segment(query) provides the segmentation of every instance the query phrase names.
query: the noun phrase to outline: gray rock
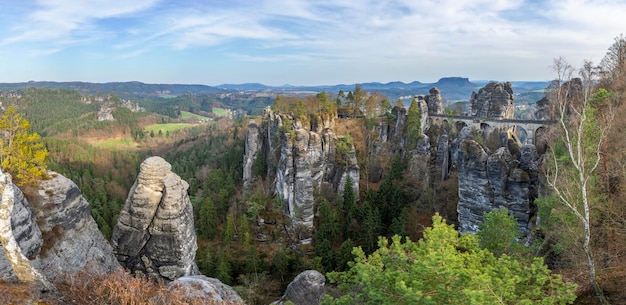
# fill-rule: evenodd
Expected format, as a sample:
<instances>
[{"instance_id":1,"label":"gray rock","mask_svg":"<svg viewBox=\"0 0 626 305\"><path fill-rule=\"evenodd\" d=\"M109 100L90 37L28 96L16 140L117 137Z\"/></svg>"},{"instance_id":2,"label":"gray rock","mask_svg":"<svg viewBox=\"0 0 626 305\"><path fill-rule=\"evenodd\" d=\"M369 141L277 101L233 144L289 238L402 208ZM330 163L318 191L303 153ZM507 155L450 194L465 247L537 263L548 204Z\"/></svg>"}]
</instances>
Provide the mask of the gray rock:
<instances>
[{"instance_id":1,"label":"gray rock","mask_svg":"<svg viewBox=\"0 0 626 305\"><path fill-rule=\"evenodd\" d=\"M43 248L33 264L51 279L66 274L71 274L83 270L87 270L91 272L110 272L120 267L113 253L112 248L99 230L89 211L89 205L74 182L67 178L55 172L48 172L50 179L39 181L35 194L32 195L34 216L43 236L44 243Z\"/></svg>"},{"instance_id":2,"label":"gray rock","mask_svg":"<svg viewBox=\"0 0 626 305\"><path fill-rule=\"evenodd\" d=\"M210 278L203 275L192 275L178 278L168 284L168 289L174 293L180 293L191 298L197 298L220 304L226 302L230 304L244 304L243 300L233 288L214 278Z\"/></svg>"},{"instance_id":3,"label":"gray rock","mask_svg":"<svg viewBox=\"0 0 626 305\"><path fill-rule=\"evenodd\" d=\"M443 102L442 104L443 99L440 90L436 87L434 87L429 90L429 95L426 96L425 99L428 105L428 113L431 114L442 114L443 112Z\"/></svg>"},{"instance_id":4,"label":"gray rock","mask_svg":"<svg viewBox=\"0 0 626 305\"><path fill-rule=\"evenodd\" d=\"M473 116L484 118L510 119L514 119L514 96L511 83L509 82L503 83L491 82L477 92L479 93L473 92L470 101L471 108L470 112L472 117Z\"/></svg>"},{"instance_id":5,"label":"gray rock","mask_svg":"<svg viewBox=\"0 0 626 305\"><path fill-rule=\"evenodd\" d=\"M259 149L262 149L261 144L261 140L258 127L255 121L251 120L248 125L248 129L246 137L244 156L243 165L243 184L244 190L250 190L254 184L255 178L253 175L253 166L258 156Z\"/></svg>"},{"instance_id":6,"label":"gray rock","mask_svg":"<svg viewBox=\"0 0 626 305\"><path fill-rule=\"evenodd\" d=\"M459 200L457 208L459 225L459 232L478 232L478 225L482 220L484 214L498 208L506 208L513 214L517 221L520 229L524 235L528 234L532 210L531 205L535 197L533 189L538 182L535 178L531 180L532 172L536 170L535 163L528 161L524 162L524 167L520 167L520 163L509 151L507 147L500 147L494 154L473 140L467 139L462 141L459 149L457 162L459 183L458 187L459 193ZM532 155L532 145L526 146L526 155ZM523 158L529 159L533 157L527 156Z\"/></svg>"},{"instance_id":7,"label":"gray rock","mask_svg":"<svg viewBox=\"0 0 626 305\"><path fill-rule=\"evenodd\" d=\"M0 278L5 279L16 279L29 282L39 281L43 283L48 283L47 279L34 267L28 257L31 257L38 253L42 245L42 240L41 233L35 222L31 212L28 208L28 204L19 188L13 184L10 175L0 172L0 189L2 200L0 207L0 243L3 249L0 253Z\"/></svg>"},{"instance_id":8,"label":"gray rock","mask_svg":"<svg viewBox=\"0 0 626 305\"><path fill-rule=\"evenodd\" d=\"M338 139L333 130L335 125L333 117L323 115L318 117L310 126L287 114L277 113L267 109L258 133L249 130L247 142L267 150L263 154L268 158L264 161L274 173L274 190L277 196L282 200L285 213L289 215L293 226L303 228L310 231L313 227L314 209L314 195L318 194L326 187L341 194L347 175L359 178L359 170L353 148L346 157L343 163L338 162L335 146ZM244 166L244 181L251 180L246 172ZM247 151L245 161L252 158ZM355 183L355 189L358 193L358 178ZM256 144L255 136L260 144ZM284 127L283 124L292 124ZM308 239L306 235L301 238Z\"/></svg>"},{"instance_id":9,"label":"gray rock","mask_svg":"<svg viewBox=\"0 0 626 305\"><path fill-rule=\"evenodd\" d=\"M198 273L194 260L197 248L192 206L187 193L188 184L177 175L171 171L171 165L160 157L149 157L141 165L137 179L131 190L113 231L112 242L114 252L122 266L134 272L140 272L170 280L183 276L192 275Z\"/></svg>"},{"instance_id":10,"label":"gray rock","mask_svg":"<svg viewBox=\"0 0 626 305\"><path fill-rule=\"evenodd\" d=\"M273 304L283 305L290 301L291 302L296 305L319 305L322 301L325 290L325 276L314 270L306 270L299 274L288 286L285 293L281 299L272 303Z\"/></svg>"},{"instance_id":11,"label":"gray rock","mask_svg":"<svg viewBox=\"0 0 626 305\"><path fill-rule=\"evenodd\" d=\"M10 208L13 212L10 218L14 241L2 242L9 254L10 260L0 253L0 277L10 277L17 274L17 278L23 279L24 267L27 262L33 267L31 272L36 275L46 288L50 288L47 280L84 270L91 272L109 272L120 267L114 255L111 247L98 229L96 224L90 214L88 204L75 184L64 176L54 172L48 172L49 179L39 181L37 186L30 187L28 193L31 203L26 200L20 190L12 184L6 175L1 174L2 186L4 190L1 207ZM13 265L9 270L4 262L14 261L19 257L15 252L11 253L11 244L18 245L22 256L27 259L22 266Z\"/></svg>"},{"instance_id":12,"label":"gray rock","mask_svg":"<svg viewBox=\"0 0 626 305\"><path fill-rule=\"evenodd\" d=\"M97 115L97 120L100 121L113 121L115 120L112 114L112 109L108 107L104 107L103 105Z\"/></svg>"}]
</instances>

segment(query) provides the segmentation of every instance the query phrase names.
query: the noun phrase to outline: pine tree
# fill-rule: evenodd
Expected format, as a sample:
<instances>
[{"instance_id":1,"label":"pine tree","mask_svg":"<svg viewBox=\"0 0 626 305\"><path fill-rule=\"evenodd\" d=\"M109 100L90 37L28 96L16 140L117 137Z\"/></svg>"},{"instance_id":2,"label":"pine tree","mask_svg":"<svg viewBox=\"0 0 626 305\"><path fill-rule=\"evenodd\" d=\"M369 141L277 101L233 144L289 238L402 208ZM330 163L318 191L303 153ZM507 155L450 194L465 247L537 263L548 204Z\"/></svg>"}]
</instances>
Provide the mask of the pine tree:
<instances>
[{"instance_id":1,"label":"pine tree","mask_svg":"<svg viewBox=\"0 0 626 305\"><path fill-rule=\"evenodd\" d=\"M418 140L422 133L421 130L421 124L420 120L421 120L419 107L416 99L414 98L411 103L407 113L407 120L406 124L407 128L407 133L408 145L407 149L415 149L417 145Z\"/></svg>"},{"instance_id":2,"label":"pine tree","mask_svg":"<svg viewBox=\"0 0 626 305\"><path fill-rule=\"evenodd\" d=\"M34 184L38 179L45 177L46 172L46 160L48 152L37 133L29 133L30 127L30 123L19 114L14 106L10 106L0 119L0 130L2 133L2 141L0 141L0 159L2 170L11 174L14 182L18 185Z\"/></svg>"},{"instance_id":3,"label":"pine tree","mask_svg":"<svg viewBox=\"0 0 626 305\"><path fill-rule=\"evenodd\" d=\"M202 237L209 239L213 238L217 232L217 212L215 206L211 197L205 197L200 206L198 223L197 227L199 232Z\"/></svg>"}]
</instances>

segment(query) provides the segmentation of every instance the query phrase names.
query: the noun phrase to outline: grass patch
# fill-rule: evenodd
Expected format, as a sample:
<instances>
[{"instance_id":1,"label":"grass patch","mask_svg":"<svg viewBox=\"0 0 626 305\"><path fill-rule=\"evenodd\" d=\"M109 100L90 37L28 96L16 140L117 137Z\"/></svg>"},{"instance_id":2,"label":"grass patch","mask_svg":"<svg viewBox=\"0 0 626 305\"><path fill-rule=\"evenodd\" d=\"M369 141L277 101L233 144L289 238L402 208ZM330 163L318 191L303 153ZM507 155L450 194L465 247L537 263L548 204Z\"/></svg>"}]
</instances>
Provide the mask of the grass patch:
<instances>
[{"instance_id":1,"label":"grass patch","mask_svg":"<svg viewBox=\"0 0 626 305\"><path fill-rule=\"evenodd\" d=\"M96 147L103 148L115 149L124 148L135 148L137 147L137 143L132 139L129 137L125 137L127 138L115 138L92 142L91 144Z\"/></svg>"},{"instance_id":2,"label":"grass patch","mask_svg":"<svg viewBox=\"0 0 626 305\"><path fill-rule=\"evenodd\" d=\"M184 123L167 123L165 124L154 124L145 126L144 129L149 132L154 131L152 132L157 133L160 131L164 134L168 132L172 133L172 132L195 126L197 126L197 124Z\"/></svg>"},{"instance_id":3,"label":"grass patch","mask_svg":"<svg viewBox=\"0 0 626 305\"><path fill-rule=\"evenodd\" d=\"M181 111L181 118L185 119L190 118L201 120L206 120L210 118L208 118L200 115L185 111Z\"/></svg>"},{"instance_id":4,"label":"grass patch","mask_svg":"<svg viewBox=\"0 0 626 305\"><path fill-rule=\"evenodd\" d=\"M212 109L214 114L218 116L222 116L224 117L229 115L230 113L230 111L226 109L222 108L217 108L215 107Z\"/></svg>"}]
</instances>

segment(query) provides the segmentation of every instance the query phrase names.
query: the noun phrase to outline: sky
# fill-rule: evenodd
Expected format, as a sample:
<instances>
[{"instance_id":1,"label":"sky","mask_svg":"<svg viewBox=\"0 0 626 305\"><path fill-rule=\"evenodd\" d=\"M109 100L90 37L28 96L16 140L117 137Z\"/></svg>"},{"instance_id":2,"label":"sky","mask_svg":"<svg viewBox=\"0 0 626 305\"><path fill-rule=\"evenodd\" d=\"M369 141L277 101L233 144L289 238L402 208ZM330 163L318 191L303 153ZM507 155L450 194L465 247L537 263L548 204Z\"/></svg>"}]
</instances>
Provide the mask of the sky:
<instances>
[{"instance_id":1,"label":"sky","mask_svg":"<svg viewBox=\"0 0 626 305\"><path fill-rule=\"evenodd\" d=\"M554 59L561 56L574 66L580 66L584 60L600 61L616 37L626 31L626 0L587 1L581 0L536 1L528 0L211 0L0 0L0 82L51 81L81 81L96 82L139 81L147 83L221 84L257 82L269 85L321 85L400 81L436 82L441 77L458 76L476 80L510 80L547 81L554 75L550 68Z\"/></svg>"}]
</instances>

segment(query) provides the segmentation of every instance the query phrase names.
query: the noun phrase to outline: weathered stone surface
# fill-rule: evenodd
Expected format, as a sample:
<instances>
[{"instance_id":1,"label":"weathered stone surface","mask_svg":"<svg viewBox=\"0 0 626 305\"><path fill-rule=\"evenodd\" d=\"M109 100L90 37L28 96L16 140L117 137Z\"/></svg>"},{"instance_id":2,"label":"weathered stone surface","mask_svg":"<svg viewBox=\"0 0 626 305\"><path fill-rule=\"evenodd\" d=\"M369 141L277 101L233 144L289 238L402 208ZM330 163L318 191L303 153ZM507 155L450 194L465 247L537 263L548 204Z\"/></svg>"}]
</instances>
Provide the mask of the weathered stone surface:
<instances>
[{"instance_id":1,"label":"weathered stone surface","mask_svg":"<svg viewBox=\"0 0 626 305\"><path fill-rule=\"evenodd\" d=\"M31 257L38 253L42 245L41 233L34 220L31 212L28 208L28 203L24 198L22 192L13 184L10 175L0 172L0 188L2 199L0 206L0 240L3 250L0 254L0 278L5 279L17 279L30 282L37 281L47 281L41 273L33 267L31 262L28 257Z\"/></svg>"},{"instance_id":2,"label":"weathered stone surface","mask_svg":"<svg viewBox=\"0 0 626 305\"><path fill-rule=\"evenodd\" d=\"M534 164L531 145L526 145L522 156L526 159L524 168L520 167L520 163L509 151L507 147L500 147L496 152L492 153L474 140L467 139L462 141L459 149L457 162L459 185L459 200L457 208L460 232L478 232L478 224L482 221L484 213L499 208L507 208L515 217L522 232L527 235L532 211L531 205L535 197L532 187L539 182L531 179L529 172L535 171L537 168L531 168Z\"/></svg>"},{"instance_id":3,"label":"weathered stone surface","mask_svg":"<svg viewBox=\"0 0 626 305\"><path fill-rule=\"evenodd\" d=\"M291 302L296 305L319 305L322 301L325 290L325 276L314 270L306 270L301 273L289 284L285 293L281 299L272 303L280 305L287 304L287 302Z\"/></svg>"},{"instance_id":4,"label":"weathered stone surface","mask_svg":"<svg viewBox=\"0 0 626 305\"><path fill-rule=\"evenodd\" d=\"M479 93L473 92L470 101L471 108L470 112L472 117L473 116L484 118L510 119L514 119L514 96L511 83L509 82L503 83L491 82L477 92Z\"/></svg>"},{"instance_id":5,"label":"weathered stone surface","mask_svg":"<svg viewBox=\"0 0 626 305\"><path fill-rule=\"evenodd\" d=\"M535 104L536 109L534 115L534 119L539 120L547 120L551 119L550 106L551 104L549 100L545 95L542 99L538 100Z\"/></svg>"},{"instance_id":6,"label":"weathered stone surface","mask_svg":"<svg viewBox=\"0 0 626 305\"><path fill-rule=\"evenodd\" d=\"M51 287L46 280L83 270L94 272L109 272L120 267L112 252L112 248L102 235L90 214L88 204L75 184L70 180L54 172L48 172L49 179L39 181L38 186L30 187L28 193L29 203L18 188L10 182L7 175L1 174L3 194L2 207L13 210L10 216L11 230L13 234L13 241L2 241L3 246L19 245L21 255L27 260L22 260L22 266L14 265L8 269L4 263L8 261L4 255L0 255L0 277L11 277L15 275L22 280L29 280L22 275L26 262L32 266L30 273L35 275L47 288ZM7 252L10 262L20 255L11 250Z\"/></svg>"},{"instance_id":7,"label":"weathered stone surface","mask_svg":"<svg viewBox=\"0 0 626 305\"><path fill-rule=\"evenodd\" d=\"M263 155L268 159L264 161L275 175L274 186L275 193L283 201L284 211L291 217L292 225L311 229L313 225L314 211L314 196L326 187L341 194L347 175L357 178L354 183L355 190L358 191L358 184L359 170L353 148L345 157L343 163L338 163L335 146L338 139L333 130L335 124L334 118L323 115L314 120L306 126L298 119L286 114L277 113L267 109L257 136L254 131L248 133L247 141L254 142L250 137L258 137L260 144L251 144L266 150ZM245 159L251 159L251 154L246 153ZM310 236L300 236L308 240ZM248 177L244 170L244 178ZM287 126L282 124L291 124Z\"/></svg>"},{"instance_id":8,"label":"weathered stone surface","mask_svg":"<svg viewBox=\"0 0 626 305\"><path fill-rule=\"evenodd\" d=\"M115 120L112 114L112 109L108 107L104 107L103 105L98 113L97 118L98 121L113 121Z\"/></svg>"},{"instance_id":9,"label":"weathered stone surface","mask_svg":"<svg viewBox=\"0 0 626 305\"><path fill-rule=\"evenodd\" d=\"M442 134L439 138L437 142L437 148L436 165L440 173L440 180L443 181L449 179L450 161L450 147L448 138L449 138L447 134Z\"/></svg>"},{"instance_id":10,"label":"weathered stone surface","mask_svg":"<svg viewBox=\"0 0 626 305\"><path fill-rule=\"evenodd\" d=\"M114 252L122 266L134 272L139 272L161 277L167 280L173 280L179 277L196 274L198 269L194 261L197 248L192 206L187 193L188 184L177 175L171 171L171 165L160 157L149 157L141 165L137 179L130 192L124 207L120 212L118 222L114 229L112 240Z\"/></svg>"},{"instance_id":11,"label":"weathered stone surface","mask_svg":"<svg viewBox=\"0 0 626 305\"><path fill-rule=\"evenodd\" d=\"M248 125L248 129L246 137L244 156L243 165L243 184L244 190L250 190L254 183L256 177L253 174L253 166L258 156L259 149L262 149L261 142L258 125L255 120L251 120Z\"/></svg>"},{"instance_id":12,"label":"weathered stone surface","mask_svg":"<svg viewBox=\"0 0 626 305\"><path fill-rule=\"evenodd\" d=\"M425 99L427 103L428 107L428 114L442 114L443 112L443 102L442 104L443 99L440 90L436 87L434 87L429 90L429 95L426 96Z\"/></svg>"},{"instance_id":13,"label":"weathered stone surface","mask_svg":"<svg viewBox=\"0 0 626 305\"><path fill-rule=\"evenodd\" d=\"M168 288L171 292L178 293L194 298L208 299L217 304L227 303L230 304L244 304L243 300L233 288L214 278L210 278L203 275L191 275L182 277L181 277L169 283Z\"/></svg>"},{"instance_id":14,"label":"weathered stone surface","mask_svg":"<svg viewBox=\"0 0 626 305\"><path fill-rule=\"evenodd\" d=\"M30 195L34 211L34 216L43 236L44 242L43 248L33 264L47 276L53 278L67 273L71 274L83 270L87 270L91 272L110 272L120 267L113 253L112 248L99 230L89 211L89 205L74 182L67 178L55 172L48 172L50 179L40 180L35 194Z\"/></svg>"}]
</instances>

